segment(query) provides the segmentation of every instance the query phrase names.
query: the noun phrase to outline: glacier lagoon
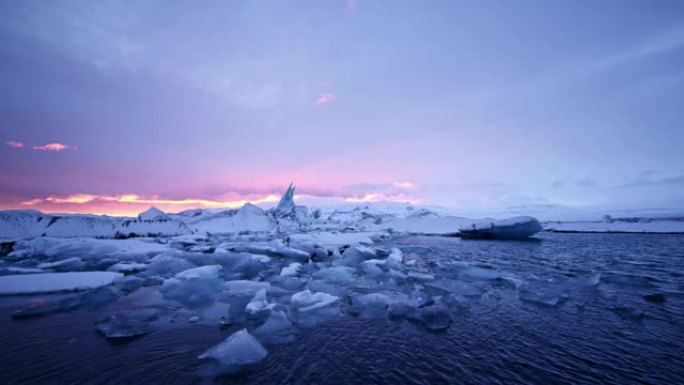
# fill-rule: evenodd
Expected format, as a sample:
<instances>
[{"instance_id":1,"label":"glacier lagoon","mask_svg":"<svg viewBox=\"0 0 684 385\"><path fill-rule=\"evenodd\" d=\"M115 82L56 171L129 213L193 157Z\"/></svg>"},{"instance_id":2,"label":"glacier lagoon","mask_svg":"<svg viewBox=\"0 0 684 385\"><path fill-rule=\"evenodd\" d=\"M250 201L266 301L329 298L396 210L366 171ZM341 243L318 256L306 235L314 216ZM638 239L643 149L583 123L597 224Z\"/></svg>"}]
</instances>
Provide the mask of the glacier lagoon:
<instances>
[{"instance_id":1,"label":"glacier lagoon","mask_svg":"<svg viewBox=\"0 0 684 385\"><path fill-rule=\"evenodd\" d=\"M190 287L205 294L192 300L163 292L161 283L147 277L126 295L126 285L117 286L124 293L115 299L31 318L13 319L15 311L75 296L71 294L38 294L0 297L0 340L2 344L0 383L157 383L178 384L214 382L235 384L320 383L368 384L477 383L637 383L670 384L681 380L684 363L684 237L680 235L604 234L541 234L531 241L484 241L435 236L390 236L367 246L376 256L364 255L364 249L331 259L320 266L309 264L294 265L298 255L241 260L242 265L261 264L253 278L231 281L229 290L215 293L217 270L225 280L231 265L192 271L184 265L175 285L197 276L209 276L208 282ZM225 372L198 356L244 329L263 345L266 355L247 338L225 359L246 364ZM96 323L111 322L112 315L126 327L141 326L130 339L110 339L95 330ZM386 266L398 262L389 256L397 248L402 254L403 276ZM254 351L253 357L244 357L244 344ZM250 304L255 314L235 309ZM306 287L321 298L301 294ZM237 294L225 299L225 291ZM270 251L262 246L260 256ZM147 308L142 316L134 312Z\"/></svg>"}]
</instances>

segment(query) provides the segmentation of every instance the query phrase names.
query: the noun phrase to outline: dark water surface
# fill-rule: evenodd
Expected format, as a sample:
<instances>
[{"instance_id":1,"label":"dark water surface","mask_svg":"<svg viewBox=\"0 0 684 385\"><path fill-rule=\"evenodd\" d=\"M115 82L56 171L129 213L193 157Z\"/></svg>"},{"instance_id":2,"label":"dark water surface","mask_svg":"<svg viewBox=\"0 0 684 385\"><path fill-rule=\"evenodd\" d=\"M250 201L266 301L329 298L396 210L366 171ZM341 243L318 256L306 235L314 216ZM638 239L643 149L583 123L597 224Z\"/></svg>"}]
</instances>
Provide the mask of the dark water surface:
<instances>
[{"instance_id":1,"label":"dark water surface","mask_svg":"<svg viewBox=\"0 0 684 385\"><path fill-rule=\"evenodd\" d=\"M541 242L462 241L454 238L412 237L395 241L407 257L433 268L438 276L449 276L449 261L463 261L487 271L508 272L515 280L474 280L484 293L469 303L469 310L454 313L452 327L437 334L405 321L365 320L346 315L303 332L293 344L268 347L268 358L241 374L212 380L221 384L560 384L564 383L659 384L684 384L684 236L602 234L543 234ZM14 320L9 316L33 297L0 297L0 384L173 384L212 383L198 374L202 367L196 356L236 330L219 330L217 326L180 324L123 344L111 344L94 331L93 323L114 311L135 307L135 296L98 310L82 310L25 320ZM560 301L555 305L521 299L522 293L557 295L562 286ZM597 284L572 283L585 277L600 273Z\"/></svg>"}]
</instances>

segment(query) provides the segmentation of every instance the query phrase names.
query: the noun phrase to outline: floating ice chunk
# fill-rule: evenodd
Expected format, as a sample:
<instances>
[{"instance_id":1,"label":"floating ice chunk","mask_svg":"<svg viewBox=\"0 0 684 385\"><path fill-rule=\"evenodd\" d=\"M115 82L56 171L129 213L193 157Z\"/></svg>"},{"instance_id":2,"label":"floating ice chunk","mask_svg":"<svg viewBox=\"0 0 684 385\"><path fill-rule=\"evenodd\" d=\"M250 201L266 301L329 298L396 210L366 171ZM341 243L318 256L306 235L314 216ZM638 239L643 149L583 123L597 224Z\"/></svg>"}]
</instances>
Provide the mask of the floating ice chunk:
<instances>
[{"instance_id":1,"label":"floating ice chunk","mask_svg":"<svg viewBox=\"0 0 684 385\"><path fill-rule=\"evenodd\" d=\"M253 315L264 311L272 309L275 305L273 304L269 304L266 297L266 289L260 289L255 295L252 300L248 303L245 309L248 313Z\"/></svg>"},{"instance_id":2,"label":"floating ice chunk","mask_svg":"<svg viewBox=\"0 0 684 385\"><path fill-rule=\"evenodd\" d=\"M373 240L369 237L377 233L351 232L311 232L309 233L302 233L289 235L291 242L311 243L325 247L336 248L343 246L365 244L373 244Z\"/></svg>"},{"instance_id":3,"label":"floating ice chunk","mask_svg":"<svg viewBox=\"0 0 684 385\"><path fill-rule=\"evenodd\" d=\"M273 285L289 291L300 291L308 281L306 279L289 276L283 276L277 275L279 276L273 276L268 278L269 282Z\"/></svg>"},{"instance_id":4,"label":"floating ice chunk","mask_svg":"<svg viewBox=\"0 0 684 385\"><path fill-rule=\"evenodd\" d=\"M435 276L431 274L418 272L416 271L409 271L406 278L418 281L433 281L435 280Z\"/></svg>"},{"instance_id":5,"label":"floating ice chunk","mask_svg":"<svg viewBox=\"0 0 684 385\"><path fill-rule=\"evenodd\" d=\"M451 293L458 294L468 297L477 297L481 296L482 292L479 288L471 284L459 281L444 279L440 279L433 281L424 283L425 286L436 289Z\"/></svg>"},{"instance_id":6,"label":"floating ice chunk","mask_svg":"<svg viewBox=\"0 0 684 385\"><path fill-rule=\"evenodd\" d=\"M119 299L124 294L118 289L111 286L103 286L78 295L31 307L19 311L11 315L15 318L25 318L45 315L51 313L69 311L82 308L96 308Z\"/></svg>"},{"instance_id":7,"label":"floating ice chunk","mask_svg":"<svg viewBox=\"0 0 684 385\"><path fill-rule=\"evenodd\" d=\"M110 284L117 278L123 277L123 274L114 272L68 272L64 273L55 273L33 274L14 275L0 276L0 295L29 294L59 292L87 290Z\"/></svg>"},{"instance_id":8,"label":"floating ice chunk","mask_svg":"<svg viewBox=\"0 0 684 385\"><path fill-rule=\"evenodd\" d=\"M434 331L445 330L451 325L452 319L447 308L443 305L436 305L420 308L419 313L419 319L422 325L428 329Z\"/></svg>"},{"instance_id":9,"label":"floating ice chunk","mask_svg":"<svg viewBox=\"0 0 684 385\"><path fill-rule=\"evenodd\" d=\"M341 260L340 262L346 265L353 266L357 265L361 263L366 260L375 259L377 256L375 252L372 248L364 246L353 246L346 249L342 254Z\"/></svg>"},{"instance_id":10,"label":"floating ice chunk","mask_svg":"<svg viewBox=\"0 0 684 385\"><path fill-rule=\"evenodd\" d=\"M418 307L410 303L403 302L392 304L389 309L389 315L390 319L395 320L405 319L417 324L421 325L430 330L437 331L446 329L452 324L453 320L446 306L439 304L428 306Z\"/></svg>"},{"instance_id":11,"label":"floating ice chunk","mask_svg":"<svg viewBox=\"0 0 684 385\"><path fill-rule=\"evenodd\" d=\"M234 280L232 281L228 281L223 284L229 295L249 296L253 296L259 291L263 289L269 290L271 286L269 282L264 282L244 280Z\"/></svg>"},{"instance_id":12,"label":"floating ice chunk","mask_svg":"<svg viewBox=\"0 0 684 385\"><path fill-rule=\"evenodd\" d=\"M320 279L326 282L336 284L346 284L352 281L352 274L349 268L343 267L331 267L320 270L313 275L315 278Z\"/></svg>"},{"instance_id":13,"label":"floating ice chunk","mask_svg":"<svg viewBox=\"0 0 684 385\"><path fill-rule=\"evenodd\" d=\"M153 329L152 322L157 320L162 312L162 309L154 308L144 308L119 312L99 321L95 322L95 329L106 337L113 340L135 338L150 333Z\"/></svg>"},{"instance_id":14,"label":"floating ice chunk","mask_svg":"<svg viewBox=\"0 0 684 385\"><path fill-rule=\"evenodd\" d=\"M106 270L124 273L133 273L142 271L147 269L148 265L144 263L130 262L120 262L111 266Z\"/></svg>"},{"instance_id":15,"label":"floating ice chunk","mask_svg":"<svg viewBox=\"0 0 684 385\"><path fill-rule=\"evenodd\" d=\"M340 315L339 306L339 297L320 292L313 293L309 290L305 290L300 292L293 294L291 298L291 304L295 321L302 326L309 327L327 321Z\"/></svg>"},{"instance_id":16,"label":"floating ice chunk","mask_svg":"<svg viewBox=\"0 0 684 385\"><path fill-rule=\"evenodd\" d=\"M310 257L309 253L301 250L289 247L281 247L276 249L276 253L283 257L296 260L302 262L307 262Z\"/></svg>"},{"instance_id":17,"label":"floating ice chunk","mask_svg":"<svg viewBox=\"0 0 684 385\"><path fill-rule=\"evenodd\" d=\"M465 268L461 273L466 277L470 278L474 280L491 280L498 279L503 277L503 273L499 271L492 269L473 266L468 266L470 267Z\"/></svg>"},{"instance_id":18,"label":"floating ice chunk","mask_svg":"<svg viewBox=\"0 0 684 385\"><path fill-rule=\"evenodd\" d=\"M339 297L334 296L324 293L313 293L309 290L305 290L300 292L293 294L291 298L291 304L297 311L306 312L318 309L337 303Z\"/></svg>"},{"instance_id":19,"label":"floating ice chunk","mask_svg":"<svg viewBox=\"0 0 684 385\"><path fill-rule=\"evenodd\" d=\"M497 221L475 223L471 223L460 228L459 234L464 238L485 239L525 239L541 231L542 227L540 223L536 218L528 216L520 216Z\"/></svg>"},{"instance_id":20,"label":"floating ice chunk","mask_svg":"<svg viewBox=\"0 0 684 385\"><path fill-rule=\"evenodd\" d=\"M257 262L263 263L267 263L271 262L272 258L268 256L265 255L253 254L249 257L253 260Z\"/></svg>"},{"instance_id":21,"label":"floating ice chunk","mask_svg":"<svg viewBox=\"0 0 684 385\"><path fill-rule=\"evenodd\" d=\"M116 240L108 239L77 238L71 239L60 239L54 238L45 243L41 243L31 240L35 255L43 254L49 257L58 259L69 257L76 255L83 259L96 259L111 258L117 260L129 259L130 260L145 260L149 257L160 253L168 249L167 245L135 239Z\"/></svg>"},{"instance_id":22,"label":"floating ice chunk","mask_svg":"<svg viewBox=\"0 0 684 385\"><path fill-rule=\"evenodd\" d=\"M297 334L297 330L284 312L280 311L273 311L265 323L253 331L253 334L262 341L266 343L277 344L281 344L293 342L296 338Z\"/></svg>"},{"instance_id":23,"label":"floating ice chunk","mask_svg":"<svg viewBox=\"0 0 684 385\"><path fill-rule=\"evenodd\" d=\"M311 291L317 292L321 292L329 294L340 297L344 295L347 291L346 288L326 283L327 282L317 280L313 280L309 282L308 287Z\"/></svg>"},{"instance_id":24,"label":"floating ice chunk","mask_svg":"<svg viewBox=\"0 0 684 385\"><path fill-rule=\"evenodd\" d=\"M43 270L38 268L27 268L21 267L12 266L0 268L0 275L6 275L27 274L36 274L47 273Z\"/></svg>"},{"instance_id":25,"label":"floating ice chunk","mask_svg":"<svg viewBox=\"0 0 684 385\"><path fill-rule=\"evenodd\" d=\"M195 267L195 265L186 260L168 255L158 255L152 259L145 273L147 276L158 275L164 277L170 277L182 271Z\"/></svg>"},{"instance_id":26,"label":"floating ice chunk","mask_svg":"<svg viewBox=\"0 0 684 385\"><path fill-rule=\"evenodd\" d=\"M384 274L383 270L379 266L378 268L378 263L373 262L381 260L370 260L362 263L361 266L361 271L367 276L373 278L377 278L383 276Z\"/></svg>"},{"instance_id":27,"label":"floating ice chunk","mask_svg":"<svg viewBox=\"0 0 684 385\"><path fill-rule=\"evenodd\" d=\"M268 353L257 339L252 336L245 328L228 337L222 342L206 351L198 356L199 359L210 359L216 364L218 372L223 373L233 373L242 370L245 366L257 363L266 357Z\"/></svg>"},{"instance_id":28,"label":"floating ice chunk","mask_svg":"<svg viewBox=\"0 0 684 385\"><path fill-rule=\"evenodd\" d=\"M389 255L386 259L386 264L388 268L398 270L403 270L403 254L400 249L396 248L392 248Z\"/></svg>"},{"instance_id":29,"label":"floating ice chunk","mask_svg":"<svg viewBox=\"0 0 684 385\"><path fill-rule=\"evenodd\" d=\"M561 293L553 291L540 291L538 292L530 291L520 293L519 298L523 301L539 305L548 306L555 306L563 302L568 298L566 294Z\"/></svg>"},{"instance_id":30,"label":"floating ice chunk","mask_svg":"<svg viewBox=\"0 0 684 385\"><path fill-rule=\"evenodd\" d=\"M207 305L213 303L216 297L221 290L223 281L219 278L219 271L223 268L219 265L209 265L194 268L178 273L172 278L165 280L161 290L165 298L172 299L189 306Z\"/></svg>"},{"instance_id":31,"label":"floating ice chunk","mask_svg":"<svg viewBox=\"0 0 684 385\"><path fill-rule=\"evenodd\" d=\"M600 283L601 277L601 273L596 272L589 275L572 278L567 280L566 285L578 287L591 287L596 286Z\"/></svg>"},{"instance_id":32,"label":"floating ice chunk","mask_svg":"<svg viewBox=\"0 0 684 385\"><path fill-rule=\"evenodd\" d=\"M80 258L76 257L70 258L54 262L46 263L42 263L37 266L40 269L48 269L60 272L71 271L75 271L84 270L85 264Z\"/></svg>"},{"instance_id":33,"label":"floating ice chunk","mask_svg":"<svg viewBox=\"0 0 684 385\"><path fill-rule=\"evenodd\" d=\"M295 262L283 268L280 274L282 276L296 276L299 271L301 270L302 266L300 263Z\"/></svg>"},{"instance_id":34,"label":"floating ice chunk","mask_svg":"<svg viewBox=\"0 0 684 385\"><path fill-rule=\"evenodd\" d=\"M124 293L129 294L143 286L144 280L140 278L133 276L125 276L127 277L118 278L114 281L113 285L124 292Z\"/></svg>"},{"instance_id":35,"label":"floating ice chunk","mask_svg":"<svg viewBox=\"0 0 684 385\"><path fill-rule=\"evenodd\" d=\"M368 319L385 317L388 308L389 298L385 295L378 293L369 294L357 296L353 298L352 303L361 318Z\"/></svg>"}]
</instances>

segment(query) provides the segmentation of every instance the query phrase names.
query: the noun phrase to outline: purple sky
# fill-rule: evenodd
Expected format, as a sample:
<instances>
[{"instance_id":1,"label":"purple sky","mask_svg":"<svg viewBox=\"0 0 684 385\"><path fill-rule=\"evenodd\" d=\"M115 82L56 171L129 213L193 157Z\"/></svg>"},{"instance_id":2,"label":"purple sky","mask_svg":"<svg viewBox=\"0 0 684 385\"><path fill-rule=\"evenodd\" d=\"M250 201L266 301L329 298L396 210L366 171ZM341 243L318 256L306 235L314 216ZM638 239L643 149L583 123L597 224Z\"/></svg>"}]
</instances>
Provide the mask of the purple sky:
<instances>
[{"instance_id":1,"label":"purple sky","mask_svg":"<svg viewBox=\"0 0 684 385\"><path fill-rule=\"evenodd\" d=\"M684 208L684 1L466 1L337 0L273 1L162 2L4 1L0 6L0 209L32 208L50 211L132 213L153 204L175 212L189 207L239 205L245 200L271 201L294 180L300 194L345 199L407 201L466 208L541 204Z\"/></svg>"}]
</instances>

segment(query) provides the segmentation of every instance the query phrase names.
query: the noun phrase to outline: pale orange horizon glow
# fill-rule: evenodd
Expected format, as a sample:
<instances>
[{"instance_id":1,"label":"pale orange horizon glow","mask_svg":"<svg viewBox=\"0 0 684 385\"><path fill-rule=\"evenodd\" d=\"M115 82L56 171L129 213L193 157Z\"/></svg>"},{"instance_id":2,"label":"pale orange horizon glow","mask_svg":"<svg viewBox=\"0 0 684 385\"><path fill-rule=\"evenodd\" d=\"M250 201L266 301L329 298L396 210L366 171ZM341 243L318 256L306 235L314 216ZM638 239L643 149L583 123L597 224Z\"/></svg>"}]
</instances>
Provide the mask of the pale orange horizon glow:
<instances>
[{"instance_id":1,"label":"pale orange horizon glow","mask_svg":"<svg viewBox=\"0 0 684 385\"><path fill-rule=\"evenodd\" d=\"M35 209L47 213L66 213L120 216L135 216L141 212L153 206L167 212L177 212L190 209L200 208L219 209L224 208L228 209L239 208L248 203L255 204L266 204L279 202L280 196L274 194L270 194L259 197L230 200L216 200L199 198L167 199L157 196L143 196L135 194L107 195L100 195L79 193L65 196L59 196L51 195L45 198L36 198L20 202L19 205L25 208ZM422 203L421 199L408 197L402 194L394 195L379 193L368 193L360 196L336 197L332 199L338 199L342 202L355 203L363 203L383 201L417 204ZM317 198L314 196L296 194L295 199L303 197ZM16 207L0 207L0 209L12 209Z\"/></svg>"}]
</instances>

